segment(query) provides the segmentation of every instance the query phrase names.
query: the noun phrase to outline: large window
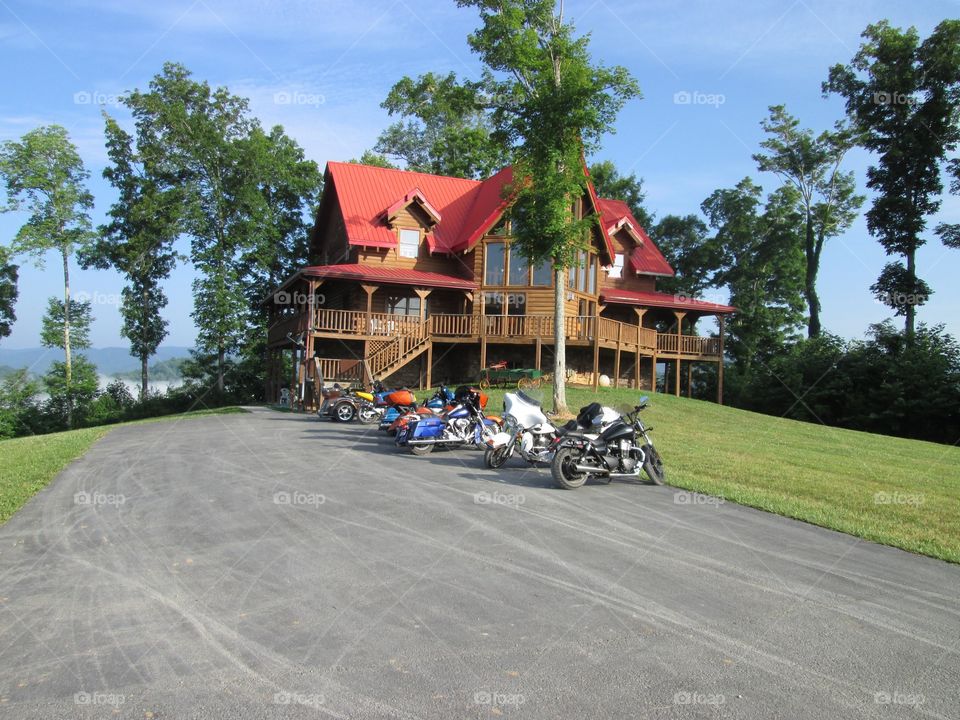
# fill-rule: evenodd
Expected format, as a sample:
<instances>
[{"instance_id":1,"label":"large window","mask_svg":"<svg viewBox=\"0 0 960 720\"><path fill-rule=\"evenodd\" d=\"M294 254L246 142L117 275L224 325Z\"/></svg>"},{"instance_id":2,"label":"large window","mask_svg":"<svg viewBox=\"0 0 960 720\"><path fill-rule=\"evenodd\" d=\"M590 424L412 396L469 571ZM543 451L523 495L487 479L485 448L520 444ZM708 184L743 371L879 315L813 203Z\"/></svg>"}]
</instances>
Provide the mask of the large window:
<instances>
[{"instance_id":1,"label":"large window","mask_svg":"<svg viewBox=\"0 0 960 720\"><path fill-rule=\"evenodd\" d=\"M585 251L579 251L578 256L577 290L583 293L586 289L587 261L588 253Z\"/></svg>"},{"instance_id":2,"label":"large window","mask_svg":"<svg viewBox=\"0 0 960 720\"><path fill-rule=\"evenodd\" d=\"M505 244L502 242L490 242L485 245L485 284L489 286L499 286L504 284Z\"/></svg>"},{"instance_id":3,"label":"large window","mask_svg":"<svg viewBox=\"0 0 960 720\"><path fill-rule=\"evenodd\" d=\"M589 261L587 269L588 273L587 284L587 292L592 295L596 293L596 280L598 263L598 259L596 255L590 253L589 257Z\"/></svg>"},{"instance_id":4,"label":"large window","mask_svg":"<svg viewBox=\"0 0 960 720\"><path fill-rule=\"evenodd\" d=\"M420 236L420 231L411 229L401 229L399 232L399 256L407 258L417 258L419 254Z\"/></svg>"},{"instance_id":5,"label":"large window","mask_svg":"<svg viewBox=\"0 0 960 720\"><path fill-rule=\"evenodd\" d=\"M529 281L529 263L526 257L517 248L511 247L509 254L509 263L508 284L514 286L527 285Z\"/></svg>"},{"instance_id":6,"label":"large window","mask_svg":"<svg viewBox=\"0 0 960 720\"><path fill-rule=\"evenodd\" d=\"M552 284L553 268L551 263L547 261L533 268L533 276L532 285L537 286L551 286Z\"/></svg>"},{"instance_id":7,"label":"large window","mask_svg":"<svg viewBox=\"0 0 960 720\"><path fill-rule=\"evenodd\" d=\"M420 316L421 298L415 295L410 297L402 296L392 296L387 298L386 305L387 312L391 314L411 316Z\"/></svg>"},{"instance_id":8,"label":"large window","mask_svg":"<svg viewBox=\"0 0 960 720\"><path fill-rule=\"evenodd\" d=\"M504 311L504 294L499 292L491 292L489 291L484 293L484 314L488 316L494 316L503 315Z\"/></svg>"},{"instance_id":9,"label":"large window","mask_svg":"<svg viewBox=\"0 0 960 720\"><path fill-rule=\"evenodd\" d=\"M510 293L508 296L507 311L508 315L518 316L526 314L526 295L522 293Z\"/></svg>"}]
</instances>

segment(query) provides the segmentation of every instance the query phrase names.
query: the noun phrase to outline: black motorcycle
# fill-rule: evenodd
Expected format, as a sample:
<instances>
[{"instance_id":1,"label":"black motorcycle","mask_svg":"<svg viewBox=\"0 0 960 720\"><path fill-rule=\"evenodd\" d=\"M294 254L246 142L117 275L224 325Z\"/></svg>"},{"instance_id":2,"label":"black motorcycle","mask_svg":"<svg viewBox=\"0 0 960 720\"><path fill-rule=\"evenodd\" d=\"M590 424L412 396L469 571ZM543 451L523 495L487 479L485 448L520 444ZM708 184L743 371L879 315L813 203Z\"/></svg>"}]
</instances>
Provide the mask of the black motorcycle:
<instances>
[{"instance_id":1,"label":"black motorcycle","mask_svg":"<svg viewBox=\"0 0 960 720\"><path fill-rule=\"evenodd\" d=\"M609 481L616 477L638 477L642 469L654 484L662 485L666 479L662 460L648 433L653 429L645 426L640 418L640 412L647 407L648 399L645 395L633 411L615 420L598 434L581 431L574 431L563 435L555 440L555 450L551 465L552 476L557 484L564 489L575 489L581 487L589 477L603 477Z\"/></svg>"}]
</instances>

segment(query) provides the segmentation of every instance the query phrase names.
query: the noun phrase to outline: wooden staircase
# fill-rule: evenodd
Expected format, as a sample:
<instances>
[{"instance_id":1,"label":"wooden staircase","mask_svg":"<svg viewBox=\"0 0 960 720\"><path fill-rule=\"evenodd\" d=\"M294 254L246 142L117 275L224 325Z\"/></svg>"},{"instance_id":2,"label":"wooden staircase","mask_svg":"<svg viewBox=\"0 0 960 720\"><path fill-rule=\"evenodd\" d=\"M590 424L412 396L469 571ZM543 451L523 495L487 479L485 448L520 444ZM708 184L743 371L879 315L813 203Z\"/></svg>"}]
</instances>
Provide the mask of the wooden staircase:
<instances>
[{"instance_id":1,"label":"wooden staircase","mask_svg":"<svg viewBox=\"0 0 960 720\"><path fill-rule=\"evenodd\" d=\"M432 340L425 336L414 336L400 335L388 340L371 342L368 347L368 355L365 361L370 377L382 380L394 373L427 350Z\"/></svg>"}]
</instances>

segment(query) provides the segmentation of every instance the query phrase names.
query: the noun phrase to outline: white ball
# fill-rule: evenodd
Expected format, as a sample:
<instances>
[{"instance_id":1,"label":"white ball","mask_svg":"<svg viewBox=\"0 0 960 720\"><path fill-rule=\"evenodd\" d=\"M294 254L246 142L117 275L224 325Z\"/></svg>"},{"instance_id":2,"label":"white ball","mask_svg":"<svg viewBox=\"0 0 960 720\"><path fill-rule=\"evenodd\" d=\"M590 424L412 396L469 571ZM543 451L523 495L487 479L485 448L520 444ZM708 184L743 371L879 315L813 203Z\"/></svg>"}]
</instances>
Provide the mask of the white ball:
<instances>
[{"instance_id":1,"label":"white ball","mask_svg":"<svg viewBox=\"0 0 960 720\"><path fill-rule=\"evenodd\" d=\"M599 385L603 387L610 387L611 381L609 377L602 373L599 377Z\"/></svg>"}]
</instances>

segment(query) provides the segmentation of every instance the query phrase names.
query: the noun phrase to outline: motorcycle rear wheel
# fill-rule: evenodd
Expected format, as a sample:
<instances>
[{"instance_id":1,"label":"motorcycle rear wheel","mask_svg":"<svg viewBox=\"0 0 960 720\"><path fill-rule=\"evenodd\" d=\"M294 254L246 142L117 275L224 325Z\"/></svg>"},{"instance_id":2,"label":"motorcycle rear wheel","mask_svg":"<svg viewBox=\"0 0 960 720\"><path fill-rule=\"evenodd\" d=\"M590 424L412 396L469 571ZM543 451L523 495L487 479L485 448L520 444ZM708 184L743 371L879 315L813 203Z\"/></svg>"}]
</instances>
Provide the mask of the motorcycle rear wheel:
<instances>
[{"instance_id":1,"label":"motorcycle rear wheel","mask_svg":"<svg viewBox=\"0 0 960 720\"><path fill-rule=\"evenodd\" d=\"M587 479L587 474L574 469L580 455L569 448L561 448L555 455L551 465L551 473L555 482L559 487L569 490L576 489L584 485Z\"/></svg>"},{"instance_id":2,"label":"motorcycle rear wheel","mask_svg":"<svg viewBox=\"0 0 960 720\"><path fill-rule=\"evenodd\" d=\"M652 447L648 446L644 448L646 456L643 468L652 483L656 485L663 485L665 481L665 472L662 459L657 450Z\"/></svg>"},{"instance_id":3,"label":"motorcycle rear wheel","mask_svg":"<svg viewBox=\"0 0 960 720\"><path fill-rule=\"evenodd\" d=\"M356 416L356 409L351 403L341 403L335 407L332 417L337 421L347 423L352 421Z\"/></svg>"},{"instance_id":4,"label":"motorcycle rear wheel","mask_svg":"<svg viewBox=\"0 0 960 720\"><path fill-rule=\"evenodd\" d=\"M411 453L418 456L423 456L428 454L432 452L434 448L434 444L422 444L414 445L409 445Z\"/></svg>"},{"instance_id":5,"label":"motorcycle rear wheel","mask_svg":"<svg viewBox=\"0 0 960 720\"><path fill-rule=\"evenodd\" d=\"M509 447L505 445L498 448L487 448L484 455L484 462L487 467L493 469L497 469L503 466L509 457Z\"/></svg>"},{"instance_id":6,"label":"motorcycle rear wheel","mask_svg":"<svg viewBox=\"0 0 960 720\"><path fill-rule=\"evenodd\" d=\"M366 407L362 407L359 412L359 420L361 424L371 424L378 421L380 416L373 408Z\"/></svg>"}]
</instances>

